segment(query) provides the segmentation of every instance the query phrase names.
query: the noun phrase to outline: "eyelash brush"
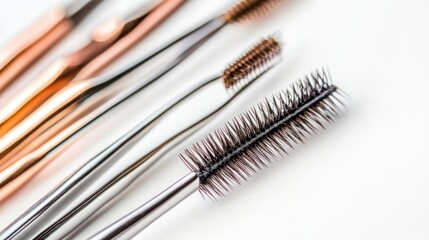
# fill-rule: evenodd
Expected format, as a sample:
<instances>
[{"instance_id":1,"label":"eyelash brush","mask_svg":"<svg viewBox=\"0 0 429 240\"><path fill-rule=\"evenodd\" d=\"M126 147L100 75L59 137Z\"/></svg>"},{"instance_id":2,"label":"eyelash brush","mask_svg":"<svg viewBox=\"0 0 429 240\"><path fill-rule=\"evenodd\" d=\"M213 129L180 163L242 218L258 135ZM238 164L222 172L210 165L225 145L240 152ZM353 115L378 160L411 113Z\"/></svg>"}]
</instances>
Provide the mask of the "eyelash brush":
<instances>
[{"instance_id":1,"label":"eyelash brush","mask_svg":"<svg viewBox=\"0 0 429 240\"><path fill-rule=\"evenodd\" d=\"M88 80L76 81L53 96L38 109L18 125L0 138L0 164L2 158L28 136L71 104L78 103L120 79L127 74L158 56L167 57L155 70L132 86L126 94L123 94L114 101L112 101L110 106L104 107L107 111L118 105L156 81L185 60L208 40L224 27L233 23L247 21L259 18L267 14L282 2L282 0L241 0L222 15L212 19L203 24L151 53L124 66L117 71L96 77ZM175 46L179 49L172 48Z\"/></svg>"},{"instance_id":2,"label":"eyelash brush","mask_svg":"<svg viewBox=\"0 0 429 240\"><path fill-rule=\"evenodd\" d=\"M92 35L92 39L88 43L78 50L54 62L33 81L21 91L16 94L0 111L0 136L15 126L22 120L29 115L42 104L51 96L71 82L88 79L95 76L109 64L146 36L185 2L187 0L164 0L155 5L154 3L148 4L153 6L146 6L139 13L123 19L117 18L111 19L98 27Z\"/></svg>"},{"instance_id":3,"label":"eyelash brush","mask_svg":"<svg viewBox=\"0 0 429 240\"><path fill-rule=\"evenodd\" d=\"M4 230L0 233L0 238L5 239L11 239L39 217L44 212L51 207L68 192L76 186L104 163L112 159L116 159L132 146L153 126L169 112L175 109L187 100L194 94L207 87L219 86L223 83L222 87L224 93L228 93L224 90L232 89L232 93L224 101L219 108L211 112L201 119L191 124L190 130L221 110L252 82L269 69L277 62L281 51L279 43L273 38L268 38L263 40L251 50L245 54L234 63L226 68L220 76L211 77L197 83L169 101L117 140L112 144L89 161L57 187L46 195ZM117 181L125 174L144 162L132 164L114 179L106 184L111 185ZM90 199L77 207L79 209L86 205L93 199ZM188 131L185 130L174 135L173 139ZM36 164L25 162L28 160L23 160L22 166L26 167L30 164ZM36 156L35 161L40 161L40 156ZM165 144L173 140L169 139Z\"/></svg>"},{"instance_id":4,"label":"eyelash brush","mask_svg":"<svg viewBox=\"0 0 429 240\"><path fill-rule=\"evenodd\" d=\"M302 80L298 81L288 90L279 93L259 104L235 118L200 141L184 151L180 158L191 172L165 190L160 194L93 236L89 239L111 239L120 236L125 240L135 235L198 189L203 196L215 200L229 192L238 184L242 184L254 174L265 168L277 158L292 149L299 143L304 143L308 136L313 135L328 122L333 122L339 115L343 107L343 95L337 87L331 84L326 71L316 71Z\"/></svg>"},{"instance_id":5,"label":"eyelash brush","mask_svg":"<svg viewBox=\"0 0 429 240\"><path fill-rule=\"evenodd\" d=\"M67 6L61 8L53 9L45 14L30 27L8 42L0 51L0 93L3 91L39 58L41 57L51 48L76 27L96 6L102 2L101 0L78 0Z\"/></svg>"}]
</instances>

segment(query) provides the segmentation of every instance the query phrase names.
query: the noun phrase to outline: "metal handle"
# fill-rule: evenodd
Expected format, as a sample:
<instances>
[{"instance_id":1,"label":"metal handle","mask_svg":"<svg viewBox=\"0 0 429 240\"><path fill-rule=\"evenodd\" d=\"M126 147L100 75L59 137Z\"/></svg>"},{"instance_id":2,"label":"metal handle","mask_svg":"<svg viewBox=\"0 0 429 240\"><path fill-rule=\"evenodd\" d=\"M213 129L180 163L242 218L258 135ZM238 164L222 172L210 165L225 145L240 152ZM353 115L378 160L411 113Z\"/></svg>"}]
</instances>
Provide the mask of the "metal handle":
<instances>
[{"instance_id":1,"label":"metal handle","mask_svg":"<svg viewBox=\"0 0 429 240\"><path fill-rule=\"evenodd\" d=\"M88 79L93 77L109 64L119 57L142 39L144 38L160 24L165 20L183 4L188 0L164 0L151 9L142 8L144 9L143 13L139 13L138 17L134 20L131 20L126 23L123 32L127 35L120 37L122 38L111 47L94 59L78 73L75 79L78 80ZM136 24L135 26L127 26ZM126 29L131 28L131 31Z\"/></svg>"},{"instance_id":2,"label":"metal handle","mask_svg":"<svg viewBox=\"0 0 429 240\"><path fill-rule=\"evenodd\" d=\"M6 155L10 151L18 144L33 132L51 118L77 100L80 95L89 89L89 84L82 82L74 84L69 88L65 89L55 95L35 112L14 128L3 136L2 137L0 143L0 158Z\"/></svg>"},{"instance_id":3,"label":"metal handle","mask_svg":"<svg viewBox=\"0 0 429 240\"><path fill-rule=\"evenodd\" d=\"M112 19L112 21L108 21L96 29L90 41L80 48L66 56L55 61L39 74L36 79L22 89L6 104L4 108L0 109L0 123L6 123L12 127L27 117L56 93L65 87L73 80L75 75L87 64L117 41L124 27L124 23L116 19Z\"/></svg>"},{"instance_id":4,"label":"metal handle","mask_svg":"<svg viewBox=\"0 0 429 240\"><path fill-rule=\"evenodd\" d=\"M106 162L116 158L122 154L128 149L158 120L177 105L181 103L183 99L187 98L201 88L214 81L219 77L203 81L171 100L166 104L148 117L134 128L125 134L119 139L100 153L86 164L54 190L49 193L14 222L0 234L0 237L5 236L11 236L17 234L47 209L62 196L88 176L92 172Z\"/></svg>"},{"instance_id":5,"label":"metal handle","mask_svg":"<svg viewBox=\"0 0 429 240\"><path fill-rule=\"evenodd\" d=\"M142 81L138 82L125 90L106 105L104 105L103 109L96 118L109 111L164 75L180 63L190 55L222 28L225 24L221 18L216 18L208 22L160 48L149 55L136 60L122 67L113 73L111 73L94 78L98 85L102 85L119 79L140 66L171 47L184 40L188 43L187 47L181 51L182 52L168 62L154 74ZM4 230L0 234L0 238L11 239L22 231L42 214L65 193L67 193L72 187L76 185L91 172L95 170L99 164L95 164L97 160L93 159L76 172L77 173L67 179L58 187L46 195L11 224ZM114 143L112 148L116 147ZM86 126L84 124L81 129Z\"/></svg>"},{"instance_id":6,"label":"metal handle","mask_svg":"<svg viewBox=\"0 0 429 240\"><path fill-rule=\"evenodd\" d=\"M45 239L62 226L77 215L82 219L88 219L96 212L106 205L128 187L136 179L128 177L128 175L133 175L137 172L142 172L148 168L160 158L158 157L168 151L180 141L196 131L215 115L223 106L209 113L202 118L190 120L190 124L183 129L179 129L165 138L166 140L154 148L149 151L141 152L137 153L132 159L120 159L120 166L113 166L110 168L115 169L115 173L112 177L107 175L107 179L102 179L100 184L96 182L96 190L92 190L88 193L81 194L78 199L74 199L73 207L65 213L56 214L60 217L37 235L36 239ZM222 92L226 94L221 81L215 81L219 78L214 78L197 84L170 101L154 114L156 116L164 115L170 109L176 109L178 105L185 102L184 100L197 91L210 83L214 83L218 84ZM136 127L131 131L140 132L144 129L142 124L140 127ZM106 197L105 191L110 192L117 192L111 197ZM55 237L62 238L61 233L57 233ZM117 184L125 186L117 190ZM70 232L61 231L66 235ZM118 183L124 181L129 184ZM127 165L123 166L125 161ZM72 224L76 222L74 219ZM112 195L108 192L107 195ZM84 210L84 213L79 213ZM76 225L71 228L76 228Z\"/></svg>"},{"instance_id":7,"label":"metal handle","mask_svg":"<svg viewBox=\"0 0 429 240\"><path fill-rule=\"evenodd\" d=\"M191 172L158 195L146 203L107 227L90 238L92 240L100 240L111 239L120 236L128 239L134 236L148 226L158 218L164 214L198 189L199 185L199 179L196 173Z\"/></svg>"}]
</instances>

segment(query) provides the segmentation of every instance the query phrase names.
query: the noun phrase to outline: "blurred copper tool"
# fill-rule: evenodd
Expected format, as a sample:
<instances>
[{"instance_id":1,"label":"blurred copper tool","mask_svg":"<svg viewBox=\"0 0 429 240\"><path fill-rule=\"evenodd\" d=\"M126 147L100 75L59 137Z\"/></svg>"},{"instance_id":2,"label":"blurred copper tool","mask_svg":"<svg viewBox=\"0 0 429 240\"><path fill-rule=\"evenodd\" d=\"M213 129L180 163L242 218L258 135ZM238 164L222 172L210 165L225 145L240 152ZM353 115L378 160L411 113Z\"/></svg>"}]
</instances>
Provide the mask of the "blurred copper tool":
<instances>
[{"instance_id":1,"label":"blurred copper tool","mask_svg":"<svg viewBox=\"0 0 429 240\"><path fill-rule=\"evenodd\" d=\"M0 49L0 93L15 80L39 58L42 56L82 21L102 0L77 0L68 6L61 8L55 8L46 13L33 24L9 41L4 47Z\"/></svg>"},{"instance_id":2,"label":"blurred copper tool","mask_svg":"<svg viewBox=\"0 0 429 240\"><path fill-rule=\"evenodd\" d=\"M90 42L82 48L70 55L56 61L49 67L34 81L4 106L0 110L0 136L4 135L32 113L36 109L57 92L70 83L91 78L95 76L108 65L145 37L180 6L187 0L163 0L156 5L146 6L140 11L127 19L112 19L106 22L96 29Z\"/></svg>"},{"instance_id":3,"label":"blurred copper tool","mask_svg":"<svg viewBox=\"0 0 429 240\"><path fill-rule=\"evenodd\" d=\"M0 164L2 158L8 154L17 146L32 134L44 127L44 124L51 121L64 111L75 104L80 105L89 97L111 85L119 81L129 73L143 65L150 62L154 62L158 63L157 68L149 74L147 74L141 79L101 106L97 110L98 113L91 119L78 128L78 131L94 120L122 103L148 86L155 82L184 61L226 26L241 22L251 22L256 21L267 15L270 11L278 8L286 0L240 0L232 7L222 15L212 18L182 35L171 40L145 55L143 54L132 61L125 64L119 68L96 77L72 82L58 93L53 96L45 103L27 118L5 135L0 137Z\"/></svg>"}]
</instances>

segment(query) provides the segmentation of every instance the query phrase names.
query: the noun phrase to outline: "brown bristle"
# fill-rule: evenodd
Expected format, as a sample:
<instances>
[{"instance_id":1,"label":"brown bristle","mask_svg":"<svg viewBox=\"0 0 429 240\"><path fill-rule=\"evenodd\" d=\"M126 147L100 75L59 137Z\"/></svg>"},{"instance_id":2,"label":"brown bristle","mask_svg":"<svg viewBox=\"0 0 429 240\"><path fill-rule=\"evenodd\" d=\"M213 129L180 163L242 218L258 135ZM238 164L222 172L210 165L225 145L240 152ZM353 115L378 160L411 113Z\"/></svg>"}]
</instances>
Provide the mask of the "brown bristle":
<instances>
[{"instance_id":1,"label":"brown bristle","mask_svg":"<svg viewBox=\"0 0 429 240\"><path fill-rule=\"evenodd\" d=\"M273 37L269 37L263 39L250 50L247 52L232 64L231 64L224 70L222 75L226 89L239 83L248 82L252 81L274 65L280 57L281 51L281 44Z\"/></svg>"},{"instance_id":2,"label":"brown bristle","mask_svg":"<svg viewBox=\"0 0 429 240\"><path fill-rule=\"evenodd\" d=\"M285 0L241 0L227 11L223 16L224 21L229 23L234 22L239 22L258 19L267 15L271 11L276 8L281 4L285 2Z\"/></svg>"}]
</instances>

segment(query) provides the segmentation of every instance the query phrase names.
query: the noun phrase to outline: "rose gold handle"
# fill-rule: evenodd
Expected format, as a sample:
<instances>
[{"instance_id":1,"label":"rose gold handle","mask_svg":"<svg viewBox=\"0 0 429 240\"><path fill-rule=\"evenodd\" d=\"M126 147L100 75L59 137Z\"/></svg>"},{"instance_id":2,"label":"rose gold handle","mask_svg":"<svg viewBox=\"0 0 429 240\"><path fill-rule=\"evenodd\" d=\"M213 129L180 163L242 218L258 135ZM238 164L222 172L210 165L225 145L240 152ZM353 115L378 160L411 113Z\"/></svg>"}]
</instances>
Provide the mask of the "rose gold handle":
<instances>
[{"instance_id":1,"label":"rose gold handle","mask_svg":"<svg viewBox=\"0 0 429 240\"><path fill-rule=\"evenodd\" d=\"M56 94L27 118L10 131L0 138L0 166L5 163L3 157L16 146L39 127L43 125L48 120L53 117L75 101L86 91L91 87L88 82L76 82L75 84L71 85L62 91Z\"/></svg>"},{"instance_id":2,"label":"rose gold handle","mask_svg":"<svg viewBox=\"0 0 429 240\"><path fill-rule=\"evenodd\" d=\"M43 75L39 76L33 84L27 88L24 89L6 103L0 110L0 137L4 136L9 131L27 117L50 97L64 87L69 81L65 78L60 79L45 87L46 80L55 79L57 75L61 73L65 67L63 61L57 61L48 68ZM34 90L45 88L40 92L34 95Z\"/></svg>"},{"instance_id":3,"label":"rose gold handle","mask_svg":"<svg viewBox=\"0 0 429 240\"><path fill-rule=\"evenodd\" d=\"M0 50L0 92L2 91L18 77L38 59L68 33L71 31L74 26L73 22L69 19L67 17L65 10L52 10L28 29L10 41L9 44Z\"/></svg>"},{"instance_id":4,"label":"rose gold handle","mask_svg":"<svg viewBox=\"0 0 429 240\"><path fill-rule=\"evenodd\" d=\"M119 57L146 36L183 4L187 0L165 0L158 4L151 12L146 15L136 27L129 32L125 32L126 27L127 23L114 19L97 28L93 36L93 40L89 44L66 58L57 61L53 64L35 81L25 89L0 110L0 137L14 127L45 101L54 93L66 85L66 83L72 80L84 80L93 77L109 64Z\"/></svg>"},{"instance_id":5,"label":"rose gold handle","mask_svg":"<svg viewBox=\"0 0 429 240\"><path fill-rule=\"evenodd\" d=\"M44 153L45 149L42 148L29 154L17 161L7 166L3 166L0 170L0 203L15 192L24 185L45 166L61 152L58 151L51 155L46 156Z\"/></svg>"},{"instance_id":6,"label":"rose gold handle","mask_svg":"<svg viewBox=\"0 0 429 240\"><path fill-rule=\"evenodd\" d=\"M75 78L77 80L82 80L87 79L93 77L97 74L116 59L118 58L142 39L144 38L161 23L183 4L188 0L165 0L160 3L128 34L122 38L110 48L104 52L99 56L91 61L88 65L83 68Z\"/></svg>"},{"instance_id":7,"label":"rose gold handle","mask_svg":"<svg viewBox=\"0 0 429 240\"><path fill-rule=\"evenodd\" d=\"M80 105L76 103L72 104L50 120L44 125L23 140L20 144L16 146L4 156L2 158L2 162L7 165L13 162L15 162L22 158L22 157L35 151L45 144L48 141L53 138L59 134L69 126L77 119L74 118L69 121L63 121L63 119L69 119L68 115L74 115L74 113L78 111ZM51 125L51 121L55 123L59 122L60 124ZM88 112L84 112L78 116L82 116Z\"/></svg>"},{"instance_id":8,"label":"rose gold handle","mask_svg":"<svg viewBox=\"0 0 429 240\"><path fill-rule=\"evenodd\" d=\"M20 122L27 117L36 109L54 94L67 85L82 68L89 62L114 43L118 39L125 23L115 19L99 27L94 33L91 41L82 48L67 57L58 60L53 63L40 75L20 92L4 106L0 110L0 137L5 134Z\"/></svg>"}]
</instances>

